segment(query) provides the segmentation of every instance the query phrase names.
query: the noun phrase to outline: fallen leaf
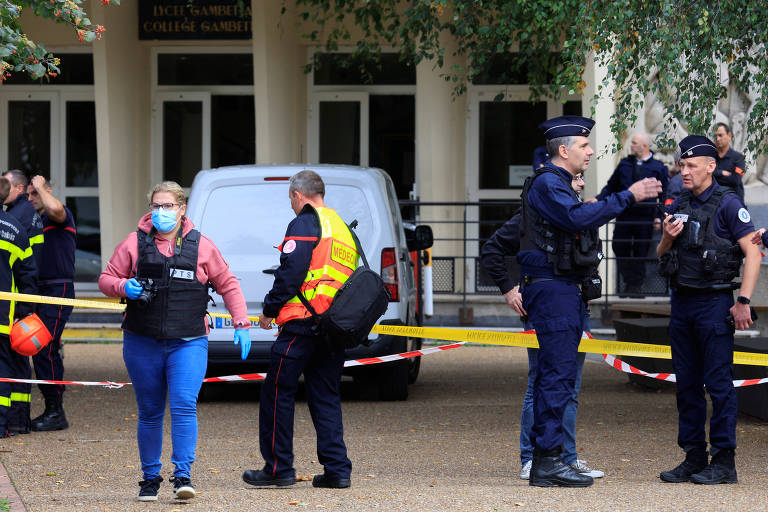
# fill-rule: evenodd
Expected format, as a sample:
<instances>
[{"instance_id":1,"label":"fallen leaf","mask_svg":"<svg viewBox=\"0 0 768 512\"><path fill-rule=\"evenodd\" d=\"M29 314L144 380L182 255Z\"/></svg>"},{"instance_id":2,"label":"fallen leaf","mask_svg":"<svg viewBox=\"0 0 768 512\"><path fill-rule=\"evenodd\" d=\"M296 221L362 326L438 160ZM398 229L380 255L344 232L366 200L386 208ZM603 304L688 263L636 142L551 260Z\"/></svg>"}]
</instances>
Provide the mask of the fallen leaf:
<instances>
[{"instance_id":1,"label":"fallen leaf","mask_svg":"<svg viewBox=\"0 0 768 512\"><path fill-rule=\"evenodd\" d=\"M369 478L375 478L375 475L373 474L367 474L366 477Z\"/></svg>"},{"instance_id":2,"label":"fallen leaf","mask_svg":"<svg viewBox=\"0 0 768 512\"><path fill-rule=\"evenodd\" d=\"M58 485L64 484L64 481L56 481L55 483Z\"/></svg>"},{"instance_id":3,"label":"fallen leaf","mask_svg":"<svg viewBox=\"0 0 768 512\"><path fill-rule=\"evenodd\" d=\"M479 465L479 463L477 462L475 462L474 465Z\"/></svg>"},{"instance_id":4,"label":"fallen leaf","mask_svg":"<svg viewBox=\"0 0 768 512\"><path fill-rule=\"evenodd\" d=\"M46 476L56 476L56 473L54 472L48 472L47 471Z\"/></svg>"},{"instance_id":5,"label":"fallen leaf","mask_svg":"<svg viewBox=\"0 0 768 512\"><path fill-rule=\"evenodd\" d=\"M295 480L298 481L312 481L313 477L312 475L308 474L297 474Z\"/></svg>"},{"instance_id":6,"label":"fallen leaf","mask_svg":"<svg viewBox=\"0 0 768 512\"><path fill-rule=\"evenodd\" d=\"M123 467L130 468L134 468L137 466L133 465L126 465Z\"/></svg>"},{"instance_id":7,"label":"fallen leaf","mask_svg":"<svg viewBox=\"0 0 768 512\"><path fill-rule=\"evenodd\" d=\"M526 504L522 502L517 502L513 505L518 506L523 506Z\"/></svg>"},{"instance_id":8,"label":"fallen leaf","mask_svg":"<svg viewBox=\"0 0 768 512\"><path fill-rule=\"evenodd\" d=\"M299 504L299 501L297 500L293 500L288 503L289 505L293 505L294 506Z\"/></svg>"},{"instance_id":9,"label":"fallen leaf","mask_svg":"<svg viewBox=\"0 0 768 512\"><path fill-rule=\"evenodd\" d=\"M630 459L626 459L622 458L621 461L624 462L630 462Z\"/></svg>"},{"instance_id":10,"label":"fallen leaf","mask_svg":"<svg viewBox=\"0 0 768 512\"><path fill-rule=\"evenodd\" d=\"M91 486L90 484L81 484L80 486L84 488L87 488Z\"/></svg>"}]
</instances>

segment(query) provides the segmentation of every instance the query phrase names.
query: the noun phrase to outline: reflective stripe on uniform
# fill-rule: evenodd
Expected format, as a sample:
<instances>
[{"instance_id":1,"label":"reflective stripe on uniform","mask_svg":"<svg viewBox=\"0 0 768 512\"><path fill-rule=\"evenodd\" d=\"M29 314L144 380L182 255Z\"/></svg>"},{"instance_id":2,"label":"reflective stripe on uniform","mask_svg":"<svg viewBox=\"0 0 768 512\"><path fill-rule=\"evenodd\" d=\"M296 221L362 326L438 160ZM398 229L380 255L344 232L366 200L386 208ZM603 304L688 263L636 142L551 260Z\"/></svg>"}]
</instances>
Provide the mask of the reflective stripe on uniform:
<instances>
[{"instance_id":1,"label":"reflective stripe on uniform","mask_svg":"<svg viewBox=\"0 0 768 512\"><path fill-rule=\"evenodd\" d=\"M29 242L30 248L32 245L39 244L43 244L44 242L44 236L42 233L40 234L29 238Z\"/></svg>"},{"instance_id":2,"label":"reflective stripe on uniform","mask_svg":"<svg viewBox=\"0 0 768 512\"><path fill-rule=\"evenodd\" d=\"M10 401L13 402L31 402L31 395L30 393L26 393L12 392L10 396Z\"/></svg>"},{"instance_id":3,"label":"reflective stripe on uniform","mask_svg":"<svg viewBox=\"0 0 768 512\"><path fill-rule=\"evenodd\" d=\"M1 396L0 397L0 406L11 407L11 400L9 397Z\"/></svg>"}]
</instances>

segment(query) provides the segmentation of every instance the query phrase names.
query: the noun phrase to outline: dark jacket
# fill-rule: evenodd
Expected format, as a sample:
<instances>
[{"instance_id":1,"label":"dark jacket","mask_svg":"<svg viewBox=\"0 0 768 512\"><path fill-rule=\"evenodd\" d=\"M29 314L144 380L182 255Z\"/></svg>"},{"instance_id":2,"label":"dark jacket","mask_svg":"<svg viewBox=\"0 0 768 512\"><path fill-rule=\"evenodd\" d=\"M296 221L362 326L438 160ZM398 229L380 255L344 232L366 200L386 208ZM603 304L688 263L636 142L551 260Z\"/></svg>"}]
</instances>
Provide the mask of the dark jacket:
<instances>
[{"instance_id":1,"label":"dark jacket","mask_svg":"<svg viewBox=\"0 0 768 512\"><path fill-rule=\"evenodd\" d=\"M668 180L668 171L665 164L653 158L653 152L648 160L640 162L633 154L621 160L607 183L596 197L599 200L603 200L610 195L628 189L634 182L646 178L657 178L662 184L663 191L666 191ZM618 220L627 219L653 219L659 215L656 204L656 199L650 199L635 204L617 217Z\"/></svg>"},{"instance_id":2,"label":"dark jacket","mask_svg":"<svg viewBox=\"0 0 768 512\"><path fill-rule=\"evenodd\" d=\"M0 211L0 290L7 292L17 292L31 294L37 294L37 269L25 230L17 219L5 212ZM21 318L33 312L34 304L28 302L0 301L0 333L8 334L14 318Z\"/></svg>"}]
</instances>

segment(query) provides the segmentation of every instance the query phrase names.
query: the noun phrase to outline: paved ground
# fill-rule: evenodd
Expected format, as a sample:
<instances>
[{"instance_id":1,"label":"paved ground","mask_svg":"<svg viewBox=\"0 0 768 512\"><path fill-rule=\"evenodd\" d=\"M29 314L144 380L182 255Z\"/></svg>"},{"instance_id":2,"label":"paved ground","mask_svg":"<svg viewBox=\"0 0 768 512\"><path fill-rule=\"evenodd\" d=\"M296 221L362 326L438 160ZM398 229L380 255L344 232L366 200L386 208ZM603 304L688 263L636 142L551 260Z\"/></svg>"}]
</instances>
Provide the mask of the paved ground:
<instances>
[{"instance_id":1,"label":"paved ground","mask_svg":"<svg viewBox=\"0 0 768 512\"><path fill-rule=\"evenodd\" d=\"M590 464L607 472L592 488L575 490L532 488L519 479L519 414L527 369L524 350L499 347L466 347L424 357L420 381L411 388L411 399L402 403L374 403L356 399L351 382L344 385L346 438L354 468L352 489L334 491L313 489L308 481L290 488L261 490L247 487L239 478L244 469L260 467L257 436L257 385L222 384L216 390L217 399L200 403L200 440L192 477L200 495L189 503L173 501L169 484L163 483L158 503L146 504L135 501L140 473L135 438L136 409L131 390L70 387L65 402L71 426L67 431L32 434L0 441L0 458L29 511L78 511L403 510L441 511L446 510L764 510L768 475L768 424L745 417L739 418L738 485L704 487L691 484L662 484L657 473L678 464L681 454L675 444L676 420L673 391L649 392L627 382L627 377L598 361L586 361L577 443ZM120 345L68 345L66 352L67 377L74 380L126 380ZM308 475L322 471L314 456L314 435L306 405L302 400L296 414L296 467L299 474ZM43 409L38 391L34 391L33 413ZM166 446L163 462L169 465L170 449ZM167 465L162 476L171 474Z\"/></svg>"}]
</instances>

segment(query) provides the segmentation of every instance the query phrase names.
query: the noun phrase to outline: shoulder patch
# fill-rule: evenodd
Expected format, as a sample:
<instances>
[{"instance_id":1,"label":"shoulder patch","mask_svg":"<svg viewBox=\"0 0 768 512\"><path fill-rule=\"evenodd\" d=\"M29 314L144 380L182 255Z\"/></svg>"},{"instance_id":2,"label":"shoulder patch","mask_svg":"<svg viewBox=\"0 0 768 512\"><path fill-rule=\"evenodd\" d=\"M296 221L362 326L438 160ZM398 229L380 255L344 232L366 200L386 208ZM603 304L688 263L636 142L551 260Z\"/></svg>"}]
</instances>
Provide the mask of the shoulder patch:
<instances>
[{"instance_id":1,"label":"shoulder patch","mask_svg":"<svg viewBox=\"0 0 768 512\"><path fill-rule=\"evenodd\" d=\"M289 240L284 244L283 245L283 251L281 251L285 254L289 254L293 252L296 248L296 244L295 240Z\"/></svg>"},{"instance_id":2,"label":"shoulder patch","mask_svg":"<svg viewBox=\"0 0 768 512\"><path fill-rule=\"evenodd\" d=\"M738 217L741 222L746 223L750 222L751 218L751 217L747 209L743 207L739 209L738 213Z\"/></svg>"}]
</instances>

